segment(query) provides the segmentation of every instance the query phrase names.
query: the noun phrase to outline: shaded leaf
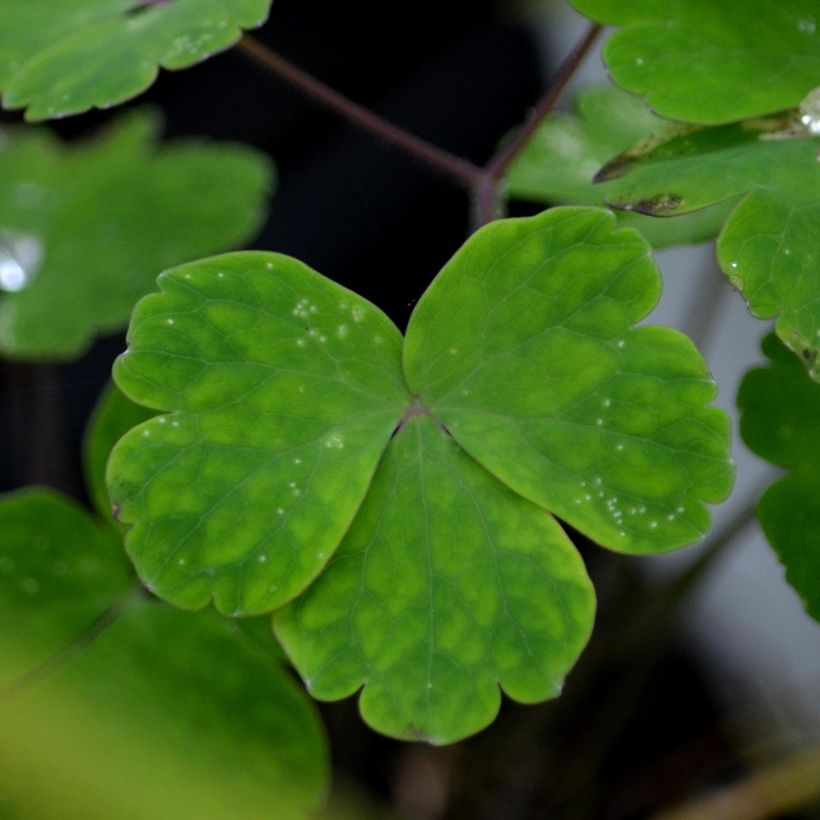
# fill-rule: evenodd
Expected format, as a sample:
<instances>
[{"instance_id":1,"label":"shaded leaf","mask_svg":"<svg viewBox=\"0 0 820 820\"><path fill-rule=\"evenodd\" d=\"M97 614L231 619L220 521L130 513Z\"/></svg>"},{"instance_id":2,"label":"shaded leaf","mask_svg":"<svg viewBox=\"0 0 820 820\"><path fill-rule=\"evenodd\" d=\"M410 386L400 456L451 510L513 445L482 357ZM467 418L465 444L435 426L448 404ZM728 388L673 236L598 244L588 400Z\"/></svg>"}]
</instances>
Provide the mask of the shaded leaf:
<instances>
[{"instance_id":1,"label":"shaded leaf","mask_svg":"<svg viewBox=\"0 0 820 820\"><path fill-rule=\"evenodd\" d=\"M473 236L444 268L415 309L408 328L404 362L410 387L471 455L515 491L548 509L600 544L622 552L652 553L699 540L709 529L710 518L704 502L715 503L729 494L734 472L729 455L729 422L722 410L704 406L715 398L716 388L705 363L688 338L670 328L635 326L654 307L660 294L661 279L643 238L635 230L616 230L612 213L592 208L555 208L535 218L495 222Z\"/></svg>"},{"instance_id":2,"label":"shaded leaf","mask_svg":"<svg viewBox=\"0 0 820 820\"><path fill-rule=\"evenodd\" d=\"M610 86L587 89L577 99L575 113L552 112L544 121L508 170L505 180L511 198L547 204L580 204L603 205L608 197L608 184L593 185L593 178L605 162L668 123L654 116L638 98ZM700 242L716 237L728 213L727 205L696 212L684 219L657 219L637 213L619 214L619 224L639 229L654 247Z\"/></svg>"},{"instance_id":3,"label":"shaded leaf","mask_svg":"<svg viewBox=\"0 0 820 820\"><path fill-rule=\"evenodd\" d=\"M695 129L632 148L606 166L600 174L607 182L607 197L615 207L665 215L681 214L745 194L730 216L717 242L720 266L747 301L751 313L759 318L777 317L777 334L806 364L813 377L818 378L818 351L820 347L820 277L817 273L818 256L817 237L820 233L820 139L807 137L805 128L794 116L787 115L712 128Z\"/></svg>"},{"instance_id":4,"label":"shaded leaf","mask_svg":"<svg viewBox=\"0 0 820 820\"><path fill-rule=\"evenodd\" d=\"M116 442L131 429L156 415L154 411L136 404L126 397L112 382L104 390L88 423L83 451L86 480L90 495L98 513L116 528L121 526L114 518L105 480L105 472L109 456Z\"/></svg>"},{"instance_id":5,"label":"shaded leaf","mask_svg":"<svg viewBox=\"0 0 820 820\"><path fill-rule=\"evenodd\" d=\"M236 44L243 30L263 24L272 0L70 0L4 0L0 9L0 90L5 108L26 108L26 119L39 120L84 112L92 107L105 108L126 101L147 89L156 79L159 68L184 69Z\"/></svg>"},{"instance_id":6,"label":"shaded leaf","mask_svg":"<svg viewBox=\"0 0 820 820\"><path fill-rule=\"evenodd\" d=\"M820 621L820 385L810 380L798 363L774 337L770 335L764 342L764 350L771 361L769 367L750 370L742 382L738 396L738 406L741 414L740 431L747 446L761 457L791 471L774 483L761 497L757 510L764 532L786 570L786 578L801 597L810 615Z\"/></svg>"},{"instance_id":7,"label":"shaded leaf","mask_svg":"<svg viewBox=\"0 0 820 820\"><path fill-rule=\"evenodd\" d=\"M578 10L597 21L622 27L609 38L602 52L612 79L630 92L645 95L650 106L662 116L692 122L716 124L771 113L797 104L818 82L820 75L820 11L815 0L659 0L571 0Z\"/></svg>"},{"instance_id":8,"label":"shaded leaf","mask_svg":"<svg viewBox=\"0 0 820 820\"><path fill-rule=\"evenodd\" d=\"M499 683L513 699L529 704L559 695L563 679L590 636L594 611L594 594L580 557L557 523L546 512L511 492L470 459L428 415L412 418L392 440L361 513L325 572L299 600L275 615L276 631L316 698L344 698L365 685L359 702L363 717L373 728L395 737L448 744L481 729L493 721L500 704Z\"/></svg>"},{"instance_id":9,"label":"shaded leaf","mask_svg":"<svg viewBox=\"0 0 820 820\"><path fill-rule=\"evenodd\" d=\"M180 142L156 148L157 118L145 111L122 118L98 139L66 148L44 131L14 130L0 153L0 353L17 358L70 358L81 354L96 334L116 331L124 325L136 300L151 288L158 270L195 256L220 250L244 241L258 226L272 173L266 158L241 146Z\"/></svg>"},{"instance_id":10,"label":"shaded leaf","mask_svg":"<svg viewBox=\"0 0 820 820\"><path fill-rule=\"evenodd\" d=\"M327 778L326 749L315 711L267 651L237 637L234 625L209 613L183 613L136 596L126 557L111 529L100 529L83 510L51 491L29 490L0 500L0 526L4 534L0 555L0 671L7 688L0 711L4 732L3 790L14 796L24 785L29 766L54 788L39 789L59 803L62 816L92 816L95 796L50 776L66 764L49 760L70 742L74 751L75 776L102 778L115 797L125 795L140 806L137 817L188 817L196 804L196 816L218 817L230 803L243 807L242 817L272 817L271 800L286 816L288 807L313 805L323 797ZM31 809L43 795L26 793L27 816L41 816Z\"/></svg>"},{"instance_id":11,"label":"shaded leaf","mask_svg":"<svg viewBox=\"0 0 820 820\"><path fill-rule=\"evenodd\" d=\"M222 613L255 614L271 610L298 594L322 569L341 540L366 493L371 476L409 397L401 373L399 331L378 309L295 260L272 253L242 253L200 261L165 273L158 279L162 293L145 298L135 310L129 332L129 350L116 363L114 374L118 385L135 401L174 414L157 418L133 430L116 446L107 474L112 500L119 506L121 521L134 524L125 545L146 585L179 606L198 608L212 600Z\"/></svg>"}]
</instances>

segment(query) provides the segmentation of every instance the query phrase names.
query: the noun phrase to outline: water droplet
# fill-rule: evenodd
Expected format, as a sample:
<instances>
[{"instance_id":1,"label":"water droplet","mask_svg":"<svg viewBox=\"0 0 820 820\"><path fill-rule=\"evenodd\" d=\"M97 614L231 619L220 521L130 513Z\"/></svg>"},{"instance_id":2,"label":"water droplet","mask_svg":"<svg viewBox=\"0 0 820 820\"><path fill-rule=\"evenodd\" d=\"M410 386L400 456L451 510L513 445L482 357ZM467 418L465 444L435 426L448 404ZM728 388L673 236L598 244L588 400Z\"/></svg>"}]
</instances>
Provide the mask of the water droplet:
<instances>
[{"instance_id":1,"label":"water droplet","mask_svg":"<svg viewBox=\"0 0 820 820\"><path fill-rule=\"evenodd\" d=\"M285 511L284 508L280 507L278 507L276 511L277 515L281 516L284 515Z\"/></svg>"},{"instance_id":2,"label":"water droplet","mask_svg":"<svg viewBox=\"0 0 820 820\"><path fill-rule=\"evenodd\" d=\"M730 268L735 269L737 269L738 265L738 262L736 261L731 261L729 264Z\"/></svg>"},{"instance_id":3,"label":"water droplet","mask_svg":"<svg viewBox=\"0 0 820 820\"><path fill-rule=\"evenodd\" d=\"M618 451L623 451L624 449L624 444L620 443L616 445L615 449Z\"/></svg>"},{"instance_id":4,"label":"water droplet","mask_svg":"<svg viewBox=\"0 0 820 820\"><path fill-rule=\"evenodd\" d=\"M273 264L272 262L268 262L267 264L266 262L266 269L269 270L273 270L274 265Z\"/></svg>"},{"instance_id":5,"label":"water droplet","mask_svg":"<svg viewBox=\"0 0 820 820\"><path fill-rule=\"evenodd\" d=\"M611 399L607 398L605 398L602 402L602 406L608 409L611 405Z\"/></svg>"},{"instance_id":6,"label":"water droplet","mask_svg":"<svg viewBox=\"0 0 820 820\"><path fill-rule=\"evenodd\" d=\"M802 32L810 34L814 34L816 30L816 23L814 19L810 17L800 18L798 21L798 29Z\"/></svg>"},{"instance_id":7,"label":"water droplet","mask_svg":"<svg viewBox=\"0 0 820 820\"><path fill-rule=\"evenodd\" d=\"M352 318L356 323L361 322L364 316L364 310L360 307L357 306L352 308L351 313Z\"/></svg>"},{"instance_id":8,"label":"water droplet","mask_svg":"<svg viewBox=\"0 0 820 820\"><path fill-rule=\"evenodd\" d=\"M345 339L348 334L348 329L346 324L340 324L337 329L337 336L341 339Z\"/></svg>"},{"instance_id":9,"label":"water droplet","mask_svg":"<svg viewBox=\"0 0 820 820\"><path fill-rule=\"evenodd\" d=\"M293 464L295 465L299 465L302 463L302 459L298 457L297 457L293 459Z\"/></svg>"},{"instance_id":10,"label":"water droplet","mask_svg":"<svg viewBox=\"0 0 820 820\"><path fill-rule=\"evenodd\" d=\"M654 520L651 520L649 524L650 528L654 529L657 528L658 524L658 522Z\"/></svg>"},{"instance_id":11,"label":"water droplet","mask_svg":"<svg viewBox=\"0 0 820 820\"><path fill-rule=\"evenodd\" d=\"M257 559L259 563L266 563L268 559L267 555L261 554L263 555L259 555L258 559Z\"/></svg>"},{"instance_id":12,"label":"water droplet","mask_svg":"<svg viewBox=\"0 0 820 820\"><path fill-rule=\"evenodd\" d=\"M221 271L217 273L218 278L222 279L225 275L224 272Z\"/></svg>"},{"instance_id":13,"label":"water droplet","mask_svg":"<svg viewBox=\"0 0 820 820\"><path fill-rule=\"evenodd\" d=\"M450 355L456 355L458 352L457 348L453 347L452 346L449 350Z\"/></svg>"},{"instance_id":14,"label":"water droplet","mask_svg":"<svg viewBox=\"0 0 820 820\"><path fill-rule=\"evenodd\" d=\"M602 418L597 418L596 421L596 425L598 426L602 426L604 422L604 419Z\"/></svg>"},{"instance_id":15,"label":"water droplet","mask_svg":"<svg viewBox=\"0 0 820 820\"><path fill-rule=\"evenodd\" d=\"M635 60L636 65L640 66L644 65L644 59L638 56Z\"/></svg>"},{"instance_id":16,"label":"water droplet","mask_svg":"<svg viewBox=\"0 0 820 820\"><path fill-rule=\"evenodd\" d=\"M150 431L148 430L144 430L142 434L146 438L150 436Z\"/></svg>"},{"instance_id":17,"label":"water droplet","mask_svg":"<svg viewBox=\"0 0 820 820\"><path fill-rule=\"evenodd\" d=\"M685 507L682 506L678 506L677 508L677 512L680 513L686 512L685 511Z\"/></svg>"},{"instance_id":18,"label":"water droplet","mask_svg":"<svg viewBox=\"0 0 820 820\"><path fill-rule=\"evenodd\" d=\"M300 338L296 340L296 343L297 347L304 348L306 345L306 341L304 338Z\"/></svg>"},{"instance_id":19,"label":"water droplet","mask_svg":"<svg viewBox=\"0 0 820 820\"><path fill-rule=\"evenodd\" d=\"M0 289L9 292L18 292L24 290L32 281L42 265L44 253L42 244L36 237L26 234L18 234L10 231L0 230Z\"/></svg>"},{"instance_id":20,"label":"water droplet","mask_svg":"<svg viewBox=\"0 0 820 820\"><path fill-rule=\"evenodd\" d=\"M171 422L172 427L177 428L179 427L179 421L175 420Z\"/></svg>"},{"instance_id":21,"label":"water droplet","mask_svg":"<svg viewBox=\"0 0 820 820\"><path fill-rule=\"evenodd\" d=\"M180 558L177 563L178 563L179 566L185 566L185 565L187 562L186 558L182 557L184 558Z\"/></svg>"},{"instance_id":22,"label":"water droplet","mask_svg":"<svg viewBox=\"0 0 820 820\"><path fill-rule=\"evenodd\" d=\"M170 326L173 326L175 322L174 323L174 319L170 318L166 320L166 324Z\"/></svg>"},{"instance_id":23,"label":"water droplet","mask_svg":"<svg viewBox=\"0 0 820 820\"><path fill-rule=\"evenodd\" d=\"M345 447L343 435L337 433L331 433L324 440L325 447L333 449L341 449Z\"/></svg>"},{"instance_id":24,"label":"water droplet","mask_svg":"<svg viewBox=\"0 0 820 820\"><path fill-rule=\"evenodd\" d=\"M620 340L617 342L617 346L619 349L623 349L625 346L625 342L624 340Z\"/></svg>"}]
</instances>

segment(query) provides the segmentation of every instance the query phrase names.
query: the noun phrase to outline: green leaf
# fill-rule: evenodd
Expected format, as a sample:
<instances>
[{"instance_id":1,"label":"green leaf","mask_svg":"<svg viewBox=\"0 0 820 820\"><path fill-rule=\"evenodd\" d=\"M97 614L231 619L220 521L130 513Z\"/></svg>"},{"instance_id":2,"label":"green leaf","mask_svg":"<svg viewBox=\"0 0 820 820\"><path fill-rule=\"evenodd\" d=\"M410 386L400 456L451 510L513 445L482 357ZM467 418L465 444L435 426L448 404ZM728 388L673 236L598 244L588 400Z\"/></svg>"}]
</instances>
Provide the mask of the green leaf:
<instances>
[{"instance_id":1,"label":"green leaf","mask_svg":"<svg viewBox=\"0 0 820 820\"><path fill-rule=\"evenodd\" d=\"M315 711L268 651L240 638L235 625L209 613L183 613L136 596L126 557L112 530L100 528L83 510L51 491L27 490L0 500L0 529L4 533L0 556L0 672L5 689L0 715L5 737L12 736L18 745L4 762L1 789L14 795L21 785L18 767L39 766L39 788L58 800L72 796L72 783L52 783L52 766L62 771L64 761L50 761L51 754L69 744L76 759L68 769L82 781L98 778L116 784L115 794L155 807L139 817L222 816L231 802L249 810L242 817L269 817L271 800L284 807L313 805L323 797L327 778L326 749ZM86 786L72 797L79 802L73 813L62 806L62 816L89 816L95 790ZM46 816L30 810L25 816Z\"/></svg>"},{"instance_id":2,"label":"green leaf","mask_svg":"<svg viewBox=\"0 0 820 820\"><path fill-rule=\"evenodd\" d=\"M741 414L740 431L747 446L761 457L790 470L788 474L774 483L761 497L757 510L764 532L786 570L786 578L801 597L809 614L820 622L820 385L810 380L798 363L774 337L770 335L764 342L764 350L771 361L769 367L753 369L746 374L738 395L738 406Z\"/></svg>"},{"instance_id":3,"label":"green leaf","mask_svg":"<svg viewBox=\"0 0 820 820\"><path fill-rule=\"evenodd\" d=\"M669 216L681 214L745 194L728 219L718 241L719 265L746 300L752 314L759 318L777 317L777 335L804 360L813 378L819 378L818 357L820 350L820 279L817 275L817 237L820 233L820 139L807 137L808 131L799 120L788 115L712 128L692 129L659 137L654 142L633 147L604 168L599 177L608 181L607 199L616 207Z\"/></svg>"},{"instance_id":4,"label":"green leaf","mask_svg":"<svg viewBox=\"0 0 820 820\"><path fill-rule=\"evenodd\" d=\"M412 315L401 362L401 336L380 312L291 259L272 254L235 254L188 265L160 277L161 294L147 297L135 311L129 336L131 348L117 363L114 377L131 399L173 413L138 426L116 446L107 479L124 520L136 523L127 543L141 575L164 597L194 608L214 600L221 611L256 612L288 602L319 574L305 594L275 617L289 655L318 698L341 698L365 684L361 705L366 720L386 734L449 742L484 727L498 710L499 685L518 701L531 702L554 696L589 634L594 600L582 565L550 515L552 511L605 546L628 552L657 552L699 539L709 525L705 504L723 499L731 484L728 420L711 402L716 390L702 359L685 336L665 328L633 327L656 304L661 284L646 243L636 231L615 229L615 215L601 208L554 208L535 218L495 222L474 235L434 281ZM303 511L301 502L319 480L331 490ZM300 529L280 527L292 504Z\"/></svg>"},{"instance_id":5,"label":"green leaf","mask_svg":"<svg viewBox=\"0 0 820 820\"><path fill-rule=\"evenodd\" d=\"M656 305L662 282L645 241L635 230L617 229L611 212L589 208L555 208L536 218L495 222L472 237L440 273L418 305L409 323L404 359L409 385L464 449L513 490L548 509L602 545L624 552L653 553L698 540L709 530L710 516L703 502L720 502L730 491L734 471L729 455L729 422L722 410L704 405L716 398L716 387L703 360L687 337L670 328L635 326Z\"/></svg>"},{"instance_id":6,"label":"green leaf","mask_svg":"<svg viewBox=\"0 0 820 820\"><path fill-rule=\"evenodd\" d=\"M114 378L126 394L139 403L173 413L147 422L129 433L113 451L107 480L122 521L135 524L125 543L141 577L154 592L182 607L199 608L213 599L221 613L256 614L271 610L298 594L320 572L343 537L363 499L379 458L409 399L401 372L401 334L380 310L293 259L269 253L239 253L197 262L167 272L158 279L162 293L148 297L136 307L129 332L129 350L115 363Z\"/></svg>"},{"instance_id":7,"label":"green leaf","mask_svg":"<svg viewBox=\"0 0 820 820\"><path fill-rule=\"evenodd\" d=\"M515 495L468 457L429 415L412 418L392 440L362 510L329 567L301 598L275 616L276 631L315 697L332 700L351 695L364 684L360 705L364 719L377 730L395 737L448 744L483 728L494 719L500 704L499 683L513 699L529 704L559 695L563 679L591 634L595 596L579 555L556 522L545 511Z\"/></svg>"},{"instance_id":8,"label":"green leaf","mask_svg":"<svg viewBox=\"0 0 820 820\"><path fill-rule=\"evenodd\" d=\"M587 90L578 97L575 113L552 112L544 121L508 170L505 180L511 198L547 204L580 204L603 205L608 197L608 184L593 185L593 178L605 162L668 123L652 115L639 99L614 87L606 86ZM654 247L700 242L714 238L728 215L728 206L724 206L702 210L680 219L658 219L636 213L619 213L619 224L640 230Z\"/></svg>"},{"instance_id":9,"label":"green leaf","mask_svg":"<svg viewBox=\"0 0 820 820\"><path fill-rule=\"evenodd\" d=\"M86 481L90 495L96 509L103 518L117 528L121 526L114 519L105 479L106 466L112 449L119 439L132 428L153 417L156 413L129 400L114 384L110 383L103 391L87 426L83 452Z\"/></svg>"},{"instance_id":10,"label":"green leaf","mask_svg":"<svg viewBox=\"0 0 820 820\"><path fill-rule=\"evenodd\" d=\"M26 119L37 120L80 113L92 107L106 108L125 101L143 92L155 81L160 67L173 70L186 68L234 45L244 29L260 26L268 16L271 0L70 0L4 0L0 9L0 91L6 108L26 108Z\"/></svg>"},{"instance_id":11,"label":"green leaf","mask_svg":"<svg viewBox=\"0 0 820 820\"><path fill-rule=\"evenodd\" d=\"M771 113L798 104L820 79L820 14L815 0L635 0L571 0L579 11L600 22L623 27L608 39L603 52L610 75L624 89L645 96L652 108L664 117L698 123L716 124Z\"/></svg>"},{"instance_id":12,"label":"green leaf","mask_svg":"<svg viewBox=\"0 0 820 820\"><path fill-rule=\"evenodd\" d=\"M156 147L159 122L150 112L138 112L122 118L97 139L67 148L44 131L14 129L0 155L0 353L15 358L72 358L82 353L97 333L111 333L123 327L136 300L151 288L157 271L195 256L218 251L243 242L256 230L261 218L264 199L271 185L271 170L265 157L245 147L187 141Z\"/></svg>"},{"instance_id":13,"label":"green leaf","mask_svg":"<svg viewBox=\"0 0 820 820\"><path fill-rule=\"evenodd\" d=\"M124 598L132 589L133 581L118 538L89 517L81 508L50 491L29 489L7 496L0 503L0 530L3 534L0 550L0 656L8 662L0 670L0 687L24 672L43 663L99 620L114 603ZM24 650L25 657L14 658Z\"/></svg>"}]
</instances>

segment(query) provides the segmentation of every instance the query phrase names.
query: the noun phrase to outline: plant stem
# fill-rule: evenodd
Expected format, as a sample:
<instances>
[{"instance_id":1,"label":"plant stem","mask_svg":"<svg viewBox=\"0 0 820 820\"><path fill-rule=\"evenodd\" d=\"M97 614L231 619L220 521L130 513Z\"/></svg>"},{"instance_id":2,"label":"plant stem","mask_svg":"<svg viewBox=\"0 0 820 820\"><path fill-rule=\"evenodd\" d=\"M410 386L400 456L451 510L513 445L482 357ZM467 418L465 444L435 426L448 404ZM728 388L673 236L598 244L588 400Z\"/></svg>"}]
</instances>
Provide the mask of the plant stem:
<instances>
[{"instance_id":1,"label":"plant stem","mask_svg":"<svg viewBox=\"0 0 820 820\"><path fill-rule=\"evenodd\" d=\"M501 203L500 182L511 163L515 160L544 119L555 107L565 89L593 45L602 28L600 24L592 24L560 65L542 98L531 111L526 120L512 136L502 144L484 167L481 181L473 187L473 228L476 229L498 218L501 214Z\"/></svg>"},{"instance_id":2,"label":"plant stem","mask_svg":"<svg viewBox=\"0 0 820 820\"><path fill-rule=\"evenodd\" d=\"M560 65L546 92L516 133L500 147L483 168L436 146L406 131L338 92L281 56L250 35L244 35L239 42L239 48L256 62L315 102L329 109L361 129L392 145L450 178L470 192L472 204L472 224L474 230L502 216L502 198L500 182L506 171L546 116L551 112L601 31L600 24L591 24L584 35Z\"/></svg>"},{"instance_id":3,"label":"plant stem","mask_svg":"<svg viewBox=\"0 0 820 820\"><path fill-rule=\"evenodd\" d=\"M240 49L255 61L314 101L330 109L354 125L388 143L392 144L468 189L478 185L483 180L483 172L479 167L466 160L437 147L397 126L331 88L305 71L294 65L253 37L245 34L239 42Z\"/></svg>"}]
</instances>

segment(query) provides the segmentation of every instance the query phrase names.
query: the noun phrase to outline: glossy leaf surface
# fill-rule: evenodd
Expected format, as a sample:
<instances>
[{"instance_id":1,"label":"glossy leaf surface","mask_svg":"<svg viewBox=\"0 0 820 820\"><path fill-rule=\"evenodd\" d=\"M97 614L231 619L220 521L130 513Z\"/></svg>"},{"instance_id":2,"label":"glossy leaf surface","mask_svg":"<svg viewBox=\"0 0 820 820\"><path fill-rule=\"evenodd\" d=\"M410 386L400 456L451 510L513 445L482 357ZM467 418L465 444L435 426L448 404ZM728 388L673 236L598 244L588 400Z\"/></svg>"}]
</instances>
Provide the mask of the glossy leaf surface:
<instances>
[{"instance_id":1,"label":"glossy leaf surface","mask_svg":"<svg viewBox=\"0 0 820 820\"><path fill-rule=\"evenodd\" d=\"M817 267L817 238L820 233L820 138L811 138L798 119L785 116L707 129L696 129L658 139L652 144L636 146L606 166L600 175L608 181L608 197L615 207L665 215L681 214L745 194L730 216L718 240L718 258L722 269L747 301L751 313L760 318L777 317L777 334L805 363L816 379L820 344L820 278Z\"/></svg>"},{"instance_id":2,"label":"glossy leaf surface","mask_svg":"<svg viewBox=\"0 0 820 820\"><path fill-rule=\"evenodd\" d=\"M757 510L764 532L786 570L786 578L801 597L807 610L815 619L820 620L820 385L808 378L799 364L772 335L764 341L764 350L771 360L769 367L753 369L744 378L738 396L738 406L741 413L741 433L747 446L760 456L791 471L774 483L761 497Z\"/></svg>"},{"instance_id":3,"label":"glossy leaf surface","mask_svg":"<svg viewBox=\"0 0 820 820\"><path fill-rule=\"evenodd\" d=\"M641 100L614 87L589 88L578 97L575 113L551 112L509 169L505 179L511 198L547 204L604 205L608 197L609 184L593 184L593 178L605 163L640 140L669 124L650 113ZM619 224L640 230L654 247L701 242L714 238L728 215L728 207L724 205L692 213L685 218L659 219L636 213L619 213Z\"/></svg>"},{"instance_id":4,"label":"glossy leaf surface","mask_svg":"<svg viewBox=\"0 0 820 820\"><path fill-rule=\"evenodd\" d=\"M364 685L359 705L365 720L381 732L400 738L448 744L481 729L494 719L500 704L499 683L512 698L529 704L559 695L563 679L590 635L594 611L594 594L579 555L557 523L543 510L515 495L470 459L428 415L413 417L392 440L362 511L326 571L297 602L275 615L277 633L315 696L327 700L348 696Z\"/></svg>"},{"instance_id":5,"label":"glossy leaf surface","mask_svg":"<svg viewBox=\"0 0 820 820\"><path fill-rule=\"evenodd\" d=\"M0 354L17 358L72 358L83 352L96 334L113 332L124 326L135 301L152 287L157 271L196 256L228 248L247 239L259 224L266 195L271 184L271 170L266 158L249 149L234 145L180 142L157 148L158 119L148 112L139 112L123 118L95 140L66 147L41 130L14 130L0 153Z\"/></svg>"},{"instance_id":6,"label":"glossy leaf surface","mask_svg":"<svg viewBox=\"0 0 820 820\"><path fill-rule=\"evenodd\" d=\"M201 793L217 802L200 816L218 816L216 806L226 806L228 798L249 809L247 817L267 817L272 799L283 807L315 805L326 789L327 767L324 739L314 710L269 653L240 635L234 625L210 613L184 613L137 596L122 545L109 528L103 529L77 506L51 491L27 490L0 500L0 525L4 534L0 555L0 669L3 673L4 695L0 713L5 735L17 738L18 745L0 777L4 790L13 797L21 784L12 773L25 765L41 766L68 735L81 762L87 754L93 774L118 784L114 793L141 794L155 810L143 816L183 816L190 801L198 804ZM83 789L74 816L85 816L92 802ZM48 782L52 788L72 793L71 785Z\"/></svg>"},{"instance_id":7,"label":"glossy leaf surface","mask_svg":"<svg viewBox=\"0 0 820 820\"><path fill-rule=\"evenodd\" d=\"M578 10L597 21L622 27L607 40L603 53L610 74L623 89L646 96L648 104L663 117L693 122L716 124L770 113L797 105L818 83L820 76L820 11L816 0L665 0L571 0Z\"/></svg>"},{"instance_id":8,"label":"glossy leaf surface","mask_svg":"<svg viewBox=\"0 0 820 820\"><path fill-rule=\"evenodd\" d=\"M143 580L160 595L183 607L198 608L213 600L220 612L249 615L272 610L302 591L327 562L355 516L380 457L409 397L401 373L401 334L378 309L295 260L274 254L242 253L204 260L164 273L159 280L161 292L142 301L135 310L129 332L129 351L118 360L114 372L117 383L134 401L173 414L160 416L133 430L118 445L109 464L108 482L122 521L136 524L127 535L127 548Z\"/></svg>"},{"instance_id":9,"label":"glossy leaf surface","mask_svg":"<svg viewBox=\"0 0 820 820\"><path fill-rule=\"evenodd\" d=\"M671 329L632 327L655 305L661 284L644 239L634 230L616 230L614 214L598 208L554 208L535 218L495 222L474 235L431 285L413 313L402 353L401 335L377 309L291 259L271 254L233 254L185 266L160 277L161 294L145 298L135 312L129 336L131 348L116 364L115 378L130 398L171 413L133 429L114 449L107 480L124 521L135 522L127 543L141 574L164 596L194 608L214 600L222 610L261 611L292 599L318 574L306 593L275 616L289 655L318 698L343 698L364 684L362 712L371 725L388 734L447 743L484 727L498 710L499 684L512 698L529 703L553 696L589 635L593 598L583 566L549 513L554 512L606 546L631 552L658 552L698 539L709 524L704 502L721 500L731 485L727 418L707 405L716 392L703 361L686 338ZM305 512L301 529L280 530L279 520L314 492L318 476L330 491Z\"/></svg>"},{"instance_id":10,"label":"glossy leaf surface","mask_svg":"<svg viewBox=\"0 0 820 820\"><path fill-rule=\"evenodd\" d=\"M93 107L106 108L125 101L144 91L154 82L160 68L183 69L235 44L243 30L261 25L266 19L272 0L82 0L4 0L0 7L0 90L5 108L26 108L26 119L37 120L80 113Z\"/></svg>"},{"instance_id":11,"label":"glossy leaf surface","mask_svg":"<svg viewBox=\"0 0 820 820\"><path fill-rule=\"evenodd\" d=\"M554 513L602 545L624 552L651 553L697 541L707 532L710 518L704 502L714 503L726 497L732 484L728 420L723 412L707 405L717 393L704 361L687 337L669 328L634 326L653 308L660 294L660 276L639 233L615 227L615 216L599 209L560 207L535 218L495 222L472 237L441 272L418 305L409 324L404 359L409 385L464 449L511 488Z\"/></svg>"}]
</instances>

